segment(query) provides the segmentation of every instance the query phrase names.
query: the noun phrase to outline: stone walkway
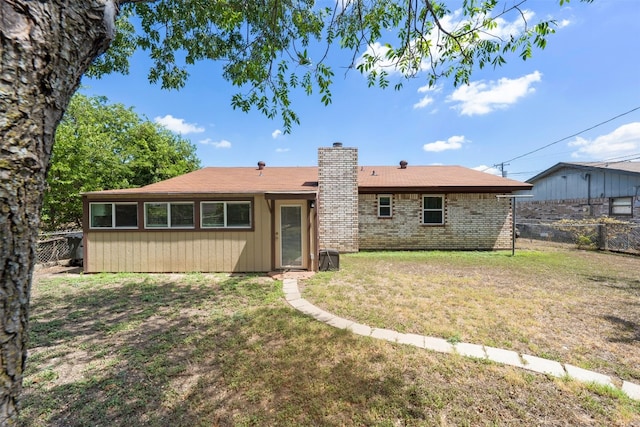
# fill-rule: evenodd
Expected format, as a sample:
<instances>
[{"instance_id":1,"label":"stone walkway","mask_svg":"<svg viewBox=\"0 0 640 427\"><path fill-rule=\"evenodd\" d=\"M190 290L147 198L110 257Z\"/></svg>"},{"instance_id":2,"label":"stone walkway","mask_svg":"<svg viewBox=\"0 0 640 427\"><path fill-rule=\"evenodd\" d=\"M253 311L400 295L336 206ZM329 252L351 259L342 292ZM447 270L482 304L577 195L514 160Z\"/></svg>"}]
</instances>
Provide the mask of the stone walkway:
<instances>
[{"instance_id":1,"label":"stone walkway","mask_svg":"<svg viewBox=\"0 0 640 427\"><path fill-rule=\"evenodd\" d=\"M640 400L640 385L622 380L620 388L615 384L610 376L583 369L575 366L512 351L480 345L460 342L453 344L444 339L412 334L407 334L387 329L375 328L338 317L315 306L300 296L297 279L283 277L283 289L287 302L296 309L320 321L337 328L350 330L355 334L389 341L395 343L408 345L443 353L455 353L468 357L483 359L557 377L568 376L578 381L598 383L620 389L633 399Z\"/></svg>"}]
</instances>

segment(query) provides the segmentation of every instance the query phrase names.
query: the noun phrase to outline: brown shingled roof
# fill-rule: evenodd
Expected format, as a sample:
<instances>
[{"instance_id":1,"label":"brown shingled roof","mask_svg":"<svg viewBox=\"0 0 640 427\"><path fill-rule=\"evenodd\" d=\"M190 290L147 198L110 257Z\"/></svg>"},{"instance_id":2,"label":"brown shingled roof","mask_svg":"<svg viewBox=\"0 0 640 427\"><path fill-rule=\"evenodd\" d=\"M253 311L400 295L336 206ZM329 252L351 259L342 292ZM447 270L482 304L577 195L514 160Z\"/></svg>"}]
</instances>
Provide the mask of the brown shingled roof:
<instances>
[{"instance_id":1,"label":"brown shingled roof","mask_svg":"<svg viewBox=\"0 0 640 427\"><path fill-rule=\"evenodd\" d=\"M305 192L315 192L317 188L317 167L271 167L260 170L252 167L206 167L199 170L156 183L135 189L103 191L99 194L128 194L132 192L143 194L206 193L249 193L254 194L259 193L282 192L296 193Z\"/></svg>"},{"instance_id":2,"label":"brown shingled roof","mask_svg":"<svg viewBox=\"0 0 640 427\"><path fill-rule=\"evenodd\" d=\"M395 166L362 166L359 170L358 182L360 191L365 192L383 191L386 189L398 191L418 190L443 191L496 191L500 192L531 189L532 185L459 166L409 166L405 169Z\"/></svg>"},{"instance_id":3,"label":"brown shingled roof","mask_svg":"<svg viewBox=\"0 0 640 427\"><path fill-rule=\"evenodd\" d=\"M207 167L202 169L163 181L135 189L111 190L89 193L102 195L151 194L245 193L250 194L277 193L305 193L317 191L318 167L268 167L261 170L251 167ZM531 188L531 185L458 166L410 166L404 169L394 166L361 166L358 173L359 188L361 192L392 191L484 191L507 192Z\"/></svg>"}]
</instances>

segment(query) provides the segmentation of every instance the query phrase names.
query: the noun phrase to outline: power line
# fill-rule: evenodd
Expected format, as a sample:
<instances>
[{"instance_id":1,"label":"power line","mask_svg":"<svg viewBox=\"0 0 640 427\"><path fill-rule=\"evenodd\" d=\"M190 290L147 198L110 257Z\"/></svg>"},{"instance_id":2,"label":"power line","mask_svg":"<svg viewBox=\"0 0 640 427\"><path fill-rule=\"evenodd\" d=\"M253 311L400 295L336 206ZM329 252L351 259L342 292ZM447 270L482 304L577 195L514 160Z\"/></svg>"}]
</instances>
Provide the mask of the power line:
<instances>
[{"instance_id":1,"label":"power line","mask_svg":"<svg viewBox=\"0 0 640 427\"><path fill-rule=\"evenodd\" d=\"M603 161L596 162L592 162L595 163L610 164L627 162L639 159L640 153L632 153L634 154L625 155L602 160Z\"/></svg>"},{"instance_id":2,"label":"power line","mask_svg":"<svg viewBox=\"0 0 640 427\"><path fill-rule=\"evenodd\" d=\"M640 106L639 106L632 109L592 126L581 131L577 132L573 134L552 142L541 147L500 163L502 164L514 161L530 155L537 152L559 143L561 142L580 135L586 132L591 130L629 114L640 109Z\"/></svg>"},{"instance_id":3,"label":"power line","mask_svg":"<svg viewBox=\"0 0 640 427\"><path fill-rule=\"evenodd\" d=\"M536 170L534 171L513 172L509 172L510 177L511 176L516 175L532 175L532 176L541 172L543 171L541 170Z\"/></svg>"}]
</instances>

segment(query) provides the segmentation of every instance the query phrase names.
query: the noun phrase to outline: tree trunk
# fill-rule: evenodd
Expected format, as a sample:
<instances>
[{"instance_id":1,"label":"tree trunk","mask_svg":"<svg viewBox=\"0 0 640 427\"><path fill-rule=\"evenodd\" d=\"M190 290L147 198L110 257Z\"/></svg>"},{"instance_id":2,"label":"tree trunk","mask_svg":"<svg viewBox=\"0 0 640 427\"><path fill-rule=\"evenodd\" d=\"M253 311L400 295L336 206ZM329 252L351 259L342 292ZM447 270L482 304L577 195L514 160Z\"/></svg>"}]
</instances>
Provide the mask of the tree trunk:
<instances>
[{"instance_id":1,"label":"tree trunk","mask_svg":"<svg viewBox=\"0 0 640 427\"><path fill-rule=\"evenodd\" d=\"M81 77L93 60L109 46L113 36L116 5L113 0L59 0L41 1L19 0L0 0L0 426L15 424L27 353L29 301L35 257L35 250L43 192L56 128L71 97L79 85Z\"/></svg>"}]
</instances>

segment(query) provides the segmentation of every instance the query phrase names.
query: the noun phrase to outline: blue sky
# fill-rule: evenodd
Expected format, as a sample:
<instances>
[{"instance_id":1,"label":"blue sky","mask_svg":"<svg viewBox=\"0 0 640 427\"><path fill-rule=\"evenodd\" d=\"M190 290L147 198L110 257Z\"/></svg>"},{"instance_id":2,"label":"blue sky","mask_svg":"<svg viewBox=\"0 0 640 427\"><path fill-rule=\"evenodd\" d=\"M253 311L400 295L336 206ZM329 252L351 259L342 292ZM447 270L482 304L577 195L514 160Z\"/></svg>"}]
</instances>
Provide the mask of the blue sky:
<instances>
[{"instance_id":1,"label":"blue sky","mask_svg":"<svg viewBox=\"0 0 640 427\"><path fill-rule=\"evenodd\" d=\"M479 70L473 74L469 85L456 88L446 79L428 91L424 75L405 82L402 90L368 88L364 76L354 70L345 72L349 57L336 48L331 63L335 73L332 104L325 107L318 97L292 93L293 106L302 122L284 135L281 121L267 119L257 112L245 113L231 108L230 100L236 89L222 79L218 63L202 63L190 69L190 78L185 88L178 91L167 91L147 81L148 63L143 52L133 56L130 75L110 75L98 80L84 78L81 93L107 96L111 102L123 104L192 141L203 166L253 166L262 159L269 166L316 166L317 147L330 145L336 141L359 148L359 163L365 165L395 165L406 159L410 165L458 165L498 173L492 166L502 163L510 178L524 181L558 162L640 159L640 0L596 0L590 5L575 0L561 8L555 0L529 0L525 5L531 23L551 17L559 23L556 34L550 36L546 50L536 50L532 59L523 62L517 55L509 56L504 67Z\"/></svg>"}]
</instances>

